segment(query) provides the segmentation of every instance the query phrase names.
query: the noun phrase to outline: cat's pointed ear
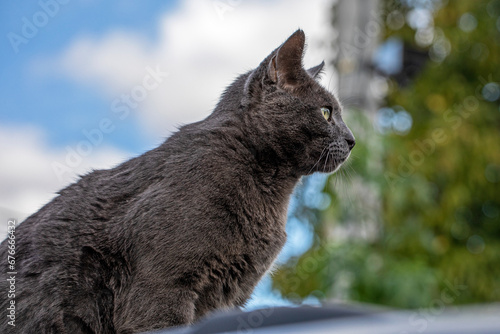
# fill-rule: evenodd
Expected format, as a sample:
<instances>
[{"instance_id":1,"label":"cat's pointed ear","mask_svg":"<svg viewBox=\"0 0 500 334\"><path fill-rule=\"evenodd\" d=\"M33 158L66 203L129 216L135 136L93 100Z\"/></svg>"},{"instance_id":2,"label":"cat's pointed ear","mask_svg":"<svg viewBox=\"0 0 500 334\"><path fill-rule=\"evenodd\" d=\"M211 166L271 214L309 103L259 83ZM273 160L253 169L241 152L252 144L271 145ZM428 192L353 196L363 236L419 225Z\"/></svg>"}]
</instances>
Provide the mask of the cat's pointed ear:
<instances>
[{"instance_id":1,"label":"cat's pointed ear","mask_svg":"<svg viewBox=\"0 0 500 334\"><path fill-rule=\"evenodd\" d=\"M321 74L325 64L325 62L323 61L318 65L308 69L307 71L311 77L313 77L315 80Z\"/></svg>"},{"instance_id":2,"label":"cat's pointed ear","mask_svg":"<svg viewBox=\"0 0 500 334\"><path fill-rule=\"evenodd\" d=\"M302 61L305 45L305 35L303 31L299 29L286 40L278 49L269 62L267 71L270 79L281 87L285 88L298 85L304 72L302 65Z\"/></svg>"}]
</instances>

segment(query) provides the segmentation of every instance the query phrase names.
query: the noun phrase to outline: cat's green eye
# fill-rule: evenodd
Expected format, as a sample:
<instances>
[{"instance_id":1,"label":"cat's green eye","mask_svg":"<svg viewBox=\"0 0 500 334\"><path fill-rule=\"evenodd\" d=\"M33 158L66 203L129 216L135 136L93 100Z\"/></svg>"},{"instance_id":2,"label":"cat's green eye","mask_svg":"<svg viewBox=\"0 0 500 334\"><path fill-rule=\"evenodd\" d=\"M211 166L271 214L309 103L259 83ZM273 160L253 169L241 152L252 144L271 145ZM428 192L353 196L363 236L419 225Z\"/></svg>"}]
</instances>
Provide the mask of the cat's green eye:
<instances>
[{"instance_id":1,"label":"cat's green eye","mask_svg":"<svg viewBox=\"0 0 500 334\"><path fill-rule=\"evenodd\" d=\"M328 107L323 107L322 106L321 111L324 117L327 121L329 121L331 116L331 109Z\"/></svg>"}]
</instances>

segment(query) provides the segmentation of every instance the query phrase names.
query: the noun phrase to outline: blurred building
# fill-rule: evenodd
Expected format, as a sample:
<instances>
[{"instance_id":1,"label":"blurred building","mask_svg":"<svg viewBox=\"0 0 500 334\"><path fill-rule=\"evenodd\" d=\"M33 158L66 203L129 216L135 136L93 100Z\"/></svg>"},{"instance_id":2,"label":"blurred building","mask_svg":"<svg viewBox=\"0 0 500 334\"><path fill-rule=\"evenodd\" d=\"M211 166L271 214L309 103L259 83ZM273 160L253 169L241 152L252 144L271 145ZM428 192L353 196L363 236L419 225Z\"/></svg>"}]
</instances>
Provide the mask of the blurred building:
<instances>
[{"instance_id":1,"label":"blurred building","mask_svg":"<svg viewBox=\"0 0 500 334\"><path fill-rule=\"evenodd\" d=\"M373 70L373 60L384 25L381 20L380 0L339 0L334 8L333 17L334 25L338 35L334 44L337 48L336 57L334 63L339 75L339 95L344 104L369 111L373 115L377 108L377 99L385 93L383 88L376 85L384 85L383 81L378 82ZM383 91L378 93L377 89Z\"/></svg>"}]
</instances>

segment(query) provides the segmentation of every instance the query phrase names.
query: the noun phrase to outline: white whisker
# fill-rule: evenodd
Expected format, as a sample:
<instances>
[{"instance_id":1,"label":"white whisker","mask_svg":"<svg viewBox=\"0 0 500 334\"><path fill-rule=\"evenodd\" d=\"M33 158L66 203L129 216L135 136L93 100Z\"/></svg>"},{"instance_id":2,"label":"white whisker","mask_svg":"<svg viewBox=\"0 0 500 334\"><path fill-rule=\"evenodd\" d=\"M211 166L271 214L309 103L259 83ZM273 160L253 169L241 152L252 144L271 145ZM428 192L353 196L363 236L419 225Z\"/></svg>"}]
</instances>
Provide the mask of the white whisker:
<instances>
[{"instance_id":1,"label":"white whisker","mask_svg":"<svg viewBox=\"0 0 500 334\"><path fill-rule=\"evenodd\" d=\"M326 146L321 153L320 156L318 160L312 167L309 171L308 174L310 174L313 169L317 166L321 159L322 159L323 155L328 147L329 146Z\"/></svg>"},{"instance_id":2,"label":"white whisker","mask_svg":"<svg viewBox=\"0 0 500 334\"><path fill-rule=\"evenodd\" d=\"M324 165L323 166L323 172L327 172L326 171L327 164L330 156L331 151L330 153L330 146L328 146L328 149Z\"/></svg>"}]
</instances>

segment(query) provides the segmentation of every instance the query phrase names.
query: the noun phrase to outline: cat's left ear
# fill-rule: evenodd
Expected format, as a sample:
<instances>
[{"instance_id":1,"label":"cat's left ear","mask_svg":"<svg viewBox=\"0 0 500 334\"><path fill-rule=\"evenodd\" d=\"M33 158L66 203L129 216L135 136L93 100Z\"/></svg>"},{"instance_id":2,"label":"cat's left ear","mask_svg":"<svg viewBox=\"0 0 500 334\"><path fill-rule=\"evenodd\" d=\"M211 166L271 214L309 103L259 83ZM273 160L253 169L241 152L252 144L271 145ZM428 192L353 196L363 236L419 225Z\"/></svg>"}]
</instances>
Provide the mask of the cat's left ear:
<instances>
[{"instance_id":1,"label":"cat's left ear","mask_svg":"<svg viewBox=\"0 0 500 334\"><path fill-rule=\"evenodd\" d=\"M305 45L305 35L303 31L299 29L293 34L279 47L270 54L259 66L256 70L252 71L246 80L244 86L244 94L243 105L247 105L253 102L260 101L260 96L264 85L271 83L283 89L292 89L300 84L309 77L302 65L302 61Z\"/></svg>"},{"instance_id":2,"label":"cat's left ear","mask_svg":"<svg viewBox=\"0 0 500 334\"><path fill-rule=\"evenodd\" d=\"M322 72L324 67L325 63L323 60L320 64L314 67L308 69L307 71L312 78L317 79Z\"/></svg>"},{"instance_id":3,"label":"cat's left ear","mask_svg":"<svg viewBox=\"0 0 500 334\"><path fill-rule=\"evenodd\" d=\"M282 88L290 88L299 85L304 75L304 70L302 66L302 61L305 45L305 35L303 31L299 29L286 40L278 49L275 54L268 63L267 74L271 81L275 83Z\"/></svg>"}]
</instances>

